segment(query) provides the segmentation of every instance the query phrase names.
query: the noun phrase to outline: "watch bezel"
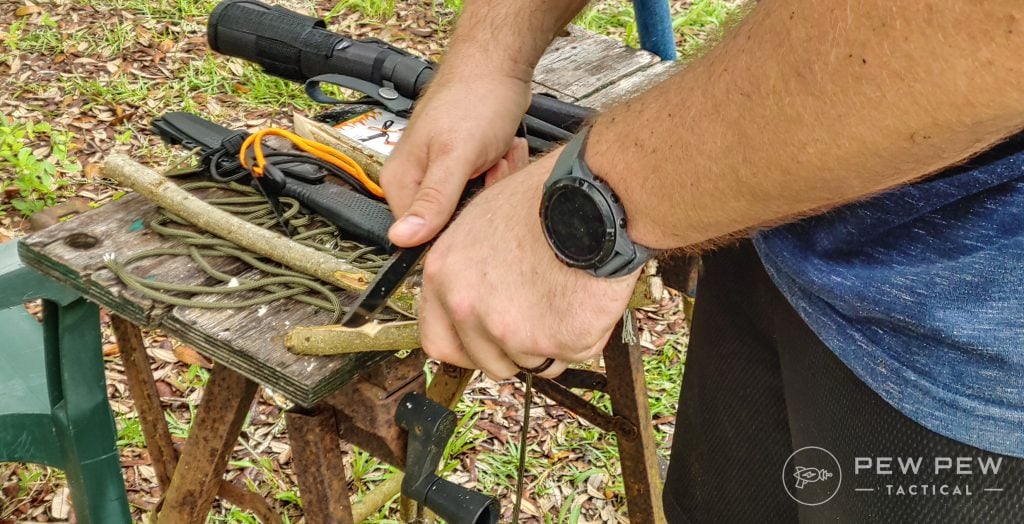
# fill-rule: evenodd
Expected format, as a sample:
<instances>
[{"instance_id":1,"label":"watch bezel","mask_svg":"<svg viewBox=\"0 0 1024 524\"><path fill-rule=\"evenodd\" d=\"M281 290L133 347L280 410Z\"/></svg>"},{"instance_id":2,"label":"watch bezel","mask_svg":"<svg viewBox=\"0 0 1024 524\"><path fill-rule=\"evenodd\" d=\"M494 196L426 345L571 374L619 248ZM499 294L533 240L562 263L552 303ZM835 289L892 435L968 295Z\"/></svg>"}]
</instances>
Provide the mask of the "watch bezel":
<instances>
[{"instance_id":1,"label":"watch bezel","mask_svg":"<svg viewBox=\"0 0 1024 524\"><path fill-rule=\"evenodd\" d=\"M627 219L625 209L609 184L591 172L584 159L584 155L589 128L584 128L568 142L558 157L549 177L545 183L539 214L541 219L543 233L556 258L569 267L581 269L597 277L610 278L624 277L642 267L657 252L632 241L627 233ZM550 223L552 218L549 208L558 195L570 188L575 191L583 191L587 199L593 202L598 209L603 221L602 239L599 254L583 259L575 257L556 242L559 233L553 230Z\"/></svg>"},{"instance_id":2,"label":"watch bezel","mask_svg":"<svg viewBox=\"0 0 1024 524\"><path fill-rule=\"evenodd\" d=\"M570 267L584 269L591 269L602 266L614 257L617 240L617 220L611 204L596 183L581 177L565 177L554 181L545 189L542 200L541 213L541 219L547 241L558 259ZM601 216L602 222L596 226L601 228L602 244L596 255L582 259L570 258L562 246L557 245L557 232L552 228L551 213L552 205L560 201L557 197L568 191L582 191L595 203Z\"/></svg>"}]
</instances>

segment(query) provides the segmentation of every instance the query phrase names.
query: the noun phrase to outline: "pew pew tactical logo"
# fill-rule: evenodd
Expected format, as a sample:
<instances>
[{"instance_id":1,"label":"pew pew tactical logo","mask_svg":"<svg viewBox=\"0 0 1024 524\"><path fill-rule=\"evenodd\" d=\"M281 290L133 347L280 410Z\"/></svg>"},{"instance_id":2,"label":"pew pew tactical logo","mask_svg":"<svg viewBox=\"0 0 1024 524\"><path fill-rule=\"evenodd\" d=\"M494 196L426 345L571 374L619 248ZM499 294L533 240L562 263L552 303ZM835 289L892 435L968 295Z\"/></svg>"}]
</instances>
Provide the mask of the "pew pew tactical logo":
<instances>
[{"instance_id":1,"label":"pew pew tactical logo","mask_svg":"<svg viewBox=\"0 0 1024 524\"><path fill-rule=\"evenodd\" d=\"M789 496L798 503L810 506L817 506L831 500L838 492L842 482L842 470L839 462L834 455L824 448L813 446L809 446L797 450L789 456L783 468L783 484Z\"/></svg>"},{"instance_id":2,"label":"pew pew tactical logo","mask_svg":"<svg viewBox=\"0 0 1024 524\"><path fill-rule=\"evenodd\" d=\"M848 496L861 497L873 496L894 497L953 497L990 496L1004 492L1005 488L1000 486L998 474L1009 466L1000 457L980 453L976 456L868 456L844 457L848 470L853 472L847 483ZM790 497L798 503L809 506L821 505L835 497L843 483L843 468L836 456L822 447L809 446L796 450L785 462L782 473L783 486Z\"/></svg>"}]
</instances>

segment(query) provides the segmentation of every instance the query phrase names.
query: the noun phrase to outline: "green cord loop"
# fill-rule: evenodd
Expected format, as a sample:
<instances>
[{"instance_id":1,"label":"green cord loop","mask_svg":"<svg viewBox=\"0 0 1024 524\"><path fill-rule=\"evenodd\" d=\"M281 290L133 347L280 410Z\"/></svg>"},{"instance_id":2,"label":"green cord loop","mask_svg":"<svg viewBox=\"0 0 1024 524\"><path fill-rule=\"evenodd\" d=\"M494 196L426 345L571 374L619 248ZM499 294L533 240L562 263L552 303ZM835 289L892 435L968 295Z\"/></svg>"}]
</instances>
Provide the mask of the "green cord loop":
<instances>
[{"instance_id":1,"label":"green cord loop","mask_svg":"<svg viewBox=\"0 0 1024 524\"><path fill-rule=\"evenodd\" d=\"M338 297L339 289L307 275L282 266L231 242L198 230L186 221L161 208L158 215L147 223L148 228L162 237L174 240L177 246L156 248L134 253L121 259L106 258L106 267L128 287L153 300L175 306L212 309L243 308L262 305L281 299L295 300L332 313L332 323L337 323L345 311ZM388 259L377 248L365 246L345 238L337 228L312 215L302 213L300 204L292 198L281 198L285 216L296 233L291 240L346 261L357 268L376 273ZM233 182L198 181L181 184L182 188L189 191L226 190L234 192L238 196L222 196L206 199L207 203L263 228L276 230L278 222L269 204L255 188ZM194 285L158 281L132 273L129 268L145 260L164 256L189 257L205 274L218 283ZM210 258L234 258L246 263L239 275L232 275L219 270L210 263ZM264 275L251 275L253 267ZM190 298L196 295L207 295L202 299ZM244 298L235 294L245 293Z\"/></svg>"}]
</instances>

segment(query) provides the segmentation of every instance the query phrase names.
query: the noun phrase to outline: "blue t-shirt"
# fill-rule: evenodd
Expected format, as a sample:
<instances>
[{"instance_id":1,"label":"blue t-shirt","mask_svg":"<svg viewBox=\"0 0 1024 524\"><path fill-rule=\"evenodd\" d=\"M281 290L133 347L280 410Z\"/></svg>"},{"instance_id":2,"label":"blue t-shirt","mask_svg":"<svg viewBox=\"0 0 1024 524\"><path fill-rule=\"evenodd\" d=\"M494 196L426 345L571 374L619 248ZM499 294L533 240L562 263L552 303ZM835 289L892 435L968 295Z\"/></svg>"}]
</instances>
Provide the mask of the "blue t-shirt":
<instances>
[{"instance_id":1,"label":"blue t-shirt","mask_svg":"<svg viewBox=\"0 0 1024 524\"><path fill-rule=\"evenodd\" d=\"M809 326L860 379L905 415L935 432L985 450L1024 458L1024 138L1019 136L964 164L935 176L829 212L756 234L754 242L770 276Z\"/></svg>"}]
</instances>

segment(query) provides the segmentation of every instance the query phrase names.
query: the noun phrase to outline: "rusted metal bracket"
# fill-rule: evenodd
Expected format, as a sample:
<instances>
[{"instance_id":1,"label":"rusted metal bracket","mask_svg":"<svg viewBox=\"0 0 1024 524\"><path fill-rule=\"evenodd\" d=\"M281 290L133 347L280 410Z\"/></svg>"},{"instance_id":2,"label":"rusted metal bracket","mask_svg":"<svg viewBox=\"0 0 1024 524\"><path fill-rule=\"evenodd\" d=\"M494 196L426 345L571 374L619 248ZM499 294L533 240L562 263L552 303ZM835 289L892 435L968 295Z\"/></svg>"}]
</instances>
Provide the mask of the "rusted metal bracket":
<instances>
[{"instance_id":1,"label":"rusted metal bracket","mask_svg":"<svg viewBox=\"0 0 1024 524\"><path fill-rule=\"evenodd\" d=\"M323 404L311 409L294 408L285 414L295 465L294 470L298 478L304 516L308 524L354 524L350 503L343 451L334 409Z\"/></svg>"},{"instance_id":2,"label":"rusted metal bracket","mask_svg":"<svg viewBox=\"0 0 1024 524\"><path fill-rule=\"evenodd\" d=\"M633 435L637 432L637 428L627 419L609 414L553 380L537 377L533 377L533 387L545 396L601 429L605 431ZM525 379L524 374L520 373L518 378Z\"/></svg>"},{"instance_id":3,"label":"rusted metal bracket","mask_svg":"<svg viewBox=\"0 0 1024 524\"><path fill-rule=\"evenodd\" d=\"M424 392L426 388L426 378L423 372L425 357L422 352L417 351L404 358L392 357L376 366L326 398L323 402L334 409L338 432L344 440L367 451L376 457L398 467L404 467L407 441L405 432L395 424L394 418L399 402L404 395L411 392Z\"/></svg>"},{"instance_id":4,"label":"rusted metal bracket","mask_svg":"<svg viewBox=\"0 0 1024 524\"><path fill-rule=\"evenodd\" d=\"M616 431L620 460L626 493L628 514L631 522L662 524L666 522L662 502L662 480L654 438L641 350L637 336L619 337L613 335L604 350L605 365L608 371L608 393L611 398L613 411L616 417L625 421L623 427L628 431ZM632 310L628 310L616 328L618 333L635 335L640 327Z\"/></svg>"},{"instance_id":5,"label":"rusted metal bracket","mask_svg":"<svg viewBox=\"0 0 1024 524\"><path fill-rule=\"evenodd\" d=\"M246 415L258 388L257 384L220 364L215 364L206 388L204 396L192 424L191 434L180 458L157 519L158 524L187 524L204 522L222 483L227 462L239 434Z\"/></svg>"},{"instance_id":6,"label":"rusted metal bracket","mask_svg":"<svg viewBox=\"0 0 1024 524\"><path fill-rule=\"evenodd\" d=\"M565 388L574 389L581 389L607 392L607 376L601 373L589 370L569 368L553 380Z\"/></svg>"}]
</instances>

